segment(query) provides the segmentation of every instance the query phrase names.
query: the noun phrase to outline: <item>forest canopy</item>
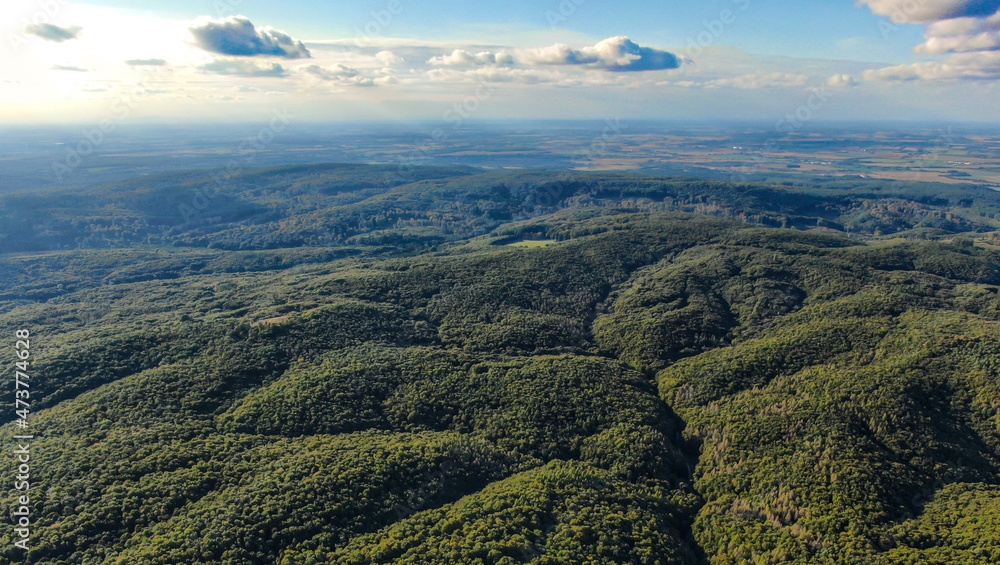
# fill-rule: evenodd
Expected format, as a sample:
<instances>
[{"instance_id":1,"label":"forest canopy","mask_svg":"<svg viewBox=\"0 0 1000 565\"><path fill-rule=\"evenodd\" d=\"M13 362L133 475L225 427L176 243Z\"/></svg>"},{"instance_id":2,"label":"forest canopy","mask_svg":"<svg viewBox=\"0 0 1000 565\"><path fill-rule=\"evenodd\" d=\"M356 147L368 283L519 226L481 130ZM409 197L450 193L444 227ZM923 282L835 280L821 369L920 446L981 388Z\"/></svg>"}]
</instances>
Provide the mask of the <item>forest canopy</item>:
<instances>
[{"instance_id":1,"label":"forest canopy","mask_svg":"<svg viewBox=\"0 0 1000 565\"><path fill-rule=\"evenodd\" d=\"M413 182L387 186L379 166L314 165L246 171L195 217L180 208L211 182L200 173L150 178L97 188L75 195L54 193L0 195L0 332L29 328L32 336L32 541L28 553L14 547L11 527L0 530L3 562L57 565L409 563L481 565L546 564L986 564L1000 561L1000 244L995 235L1000 199L994 191L916 184L826 180L810 187L718 182L626 174L419 169ZM13 413L3 412L4 438L14 436ZM3 457L0 474L14 476L15 459ZM14 507L16 492L4 490L0 505Z\"/></svg>"}]
</instances>

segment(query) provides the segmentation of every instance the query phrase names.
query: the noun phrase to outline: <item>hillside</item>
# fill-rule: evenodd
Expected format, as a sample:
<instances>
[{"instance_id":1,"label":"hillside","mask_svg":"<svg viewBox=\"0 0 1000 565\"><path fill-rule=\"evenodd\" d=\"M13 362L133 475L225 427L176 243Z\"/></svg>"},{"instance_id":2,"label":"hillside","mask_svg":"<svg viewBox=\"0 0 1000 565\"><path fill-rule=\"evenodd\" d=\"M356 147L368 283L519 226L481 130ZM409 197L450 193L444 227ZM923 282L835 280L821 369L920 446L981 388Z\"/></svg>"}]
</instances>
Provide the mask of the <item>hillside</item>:
<instances>
[{"instance_id":1,"label":"hillside","mask_svg":"<svg viewBox=\"0 0 1000 565\"><path fill-rule=\"evenodd\" d=\"M384 183L390 171L376 166L320 165L246 171L193 216L181 208L213 181L200 172L99 187L88 192L0 195L0 332L29 328L32 335L32 546L25 559L9 528L0 530L3 560L41 565L516 564L986 564L1000 561L1000 253L996 236L1000 195L984 189L844 180L820 186L738 185L665 177L603 173L489 172L468 168L416 168L415 178ZM15 459L4 457L0 474L15 476ZM15 491L4 490L0 505L15 506Z\"/></svg>"},{"instance_id":2,"label":"hillside","mask_svg":"<svg viewBox=\"0 0 1000 565\"><path fill-rule=\"evenodd\" d=\"M433 245L481 236L503 225L568 208L596 208L638 212L685 212L776 227L822 227L861 234L892 234L916 228L950 233L991 231L1000 225L1000 193L987 188L936 183L823 178L767 183L733 184L719 181L622 173L519 171L493 171L468 167L421 167L410 169L381 165L324 164L277 167L239 171L230 178L215 171L198 171L150 177L94 188L0 195L0 250L5 252L168 247L252 251L310 247L387 247L419 251Z\"/></svg>"}]
</instances>

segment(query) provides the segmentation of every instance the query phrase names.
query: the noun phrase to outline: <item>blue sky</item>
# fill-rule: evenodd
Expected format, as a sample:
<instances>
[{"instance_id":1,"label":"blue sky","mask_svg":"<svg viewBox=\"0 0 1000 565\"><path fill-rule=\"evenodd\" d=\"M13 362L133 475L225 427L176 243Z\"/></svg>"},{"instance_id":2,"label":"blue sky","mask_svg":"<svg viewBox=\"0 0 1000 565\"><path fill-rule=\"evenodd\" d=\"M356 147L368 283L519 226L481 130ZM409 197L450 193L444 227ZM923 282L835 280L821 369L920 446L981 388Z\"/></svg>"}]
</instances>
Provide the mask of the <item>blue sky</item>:
<instances>
[{"instance_id":1,"label":"blue sky","mask_svg":"<svg viewBox=\"0 0 1000 565\"><path fill-rule=\"evenodd\" d=\"M476 107L475 118L603 118L611 116L665 118L780 119L823 91L823 109L809 109L825 119L996 120L1000 60L1000 0L802 0L795 2L767 0L616 2L601 0L516 0L481 3L453 0L366 0L362 2L226 0L109 0L83 3L58 0L7 0L2 8L0 51L0 122L86 122L94 115L133 120L250 121L265 107L288 105L317 120L443 118L457 103Z\"/></svg>"},{"instance_id":2,"label":"blue sky","mask_svg":"<svg viewBox=\"0 0 1000 565\"><path fill-rule=\"evenodd\" d=\"M718 19L723 9L731 9L741 17L718 37L718 44L739 47L758 54L789 55L791 45L799 56L837 59L857 55L874 62L902 63L912 59L912 47L922 40L922 28L908 25L886 41L878 25L879 17L849 1L813 0L785 0L645 1L624 3L599 0L472 2L465 0L399 0L403 11L384 30L387 36L447 40L479 39L476 32L493 28L508 33L553 31L553 22L561 29L600 38L624 34L637 41L674 47L683 46L707 27L705 23ZM111 1L89 3L164 17L189 18L221 12L242 14L304 38L350 35L373 19L371 13L386 9L387 0L352 2L307 1L267 2L256 0L183 0ZM845 51L845 44L859 46ZM551 13L566 19L549 18ZM559 10L561 4L573 8Z\"/></svg>"}]
</instances>

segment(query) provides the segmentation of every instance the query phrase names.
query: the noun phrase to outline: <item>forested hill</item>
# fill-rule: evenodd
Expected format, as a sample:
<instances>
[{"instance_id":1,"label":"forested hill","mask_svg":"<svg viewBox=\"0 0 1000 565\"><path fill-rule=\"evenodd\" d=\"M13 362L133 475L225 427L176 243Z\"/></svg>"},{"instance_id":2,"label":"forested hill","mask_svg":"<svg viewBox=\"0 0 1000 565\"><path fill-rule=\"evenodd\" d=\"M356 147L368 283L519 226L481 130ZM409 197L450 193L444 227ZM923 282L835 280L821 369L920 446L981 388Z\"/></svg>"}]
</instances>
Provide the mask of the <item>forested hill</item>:
<instances>
[{"instance_id":1,"label":"forested hill","mask_svg":"<svg viewBox=\"0 0 1000 565\"><path fill-rule=\"evenodd\" d=\"M28 327L32 335L32 544L27 554L13 547L12 528L0 529L0 561L41 565L573 564L716 565L771 564L986 564L1000 562L1000 251L992 231L1000 200L989 191L880 184L799 186L733 185L615 174L572 175L418 168L419 180L384 183L386 170L354 166L318 166L249 171L211 198L202 221L172 214L207 177L202 172L102 188L88 194L13 195L2 199L8 219L0 268L0 333ZM0 462L2 476L15 476L14 457ZM16 491L4 489L0 504L11 509Z\"/></svg>"},{"instance_id":2,"label":"forested hill","mask_svg":"<svg viewBox=\"0 0 1000 565\"><path fill-rule=\"evenodd\" d=\"M932 183L824 178L766 184L731 184L714 181L618 173L570 173L430 167L403 170L388 166L334 164L269 168L233 172L206 171L150 177L98 188L0 195L0 251L41 251L75 249L105 249L143 245L249 250L326 246L386 246L418 250L434 244L483 235L505 223L526 219L570 207L622 208L627 211L689 212L777 227L823 227L863 234L891 234L919 227L954 232L993 230L1000 221L1000 194L988 188Z\"/></svg>"}]
</instances>

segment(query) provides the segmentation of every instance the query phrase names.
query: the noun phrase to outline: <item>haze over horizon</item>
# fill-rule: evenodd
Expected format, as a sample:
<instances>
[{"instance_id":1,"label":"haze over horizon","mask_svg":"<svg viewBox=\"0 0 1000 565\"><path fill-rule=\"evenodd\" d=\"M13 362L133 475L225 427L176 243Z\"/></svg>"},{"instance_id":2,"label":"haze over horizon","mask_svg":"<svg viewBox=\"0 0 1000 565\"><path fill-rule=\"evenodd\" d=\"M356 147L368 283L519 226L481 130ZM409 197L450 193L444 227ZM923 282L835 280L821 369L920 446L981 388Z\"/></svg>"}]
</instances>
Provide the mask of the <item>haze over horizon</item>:
<instances>
[{"instance_id":1,"label":"haze over horizon","mask_svg":"<svg viewBox=\"0 0 1000 565\"><path fill-rule=\"evenodd\" d=\"M868 0L825 3L814 0L792 4L761 0L623 4L578 0L471 6L456 2L423 3L404 0L377 0L345 6L303 1L275 5L239 0L128 3L112 0L85 3L17 0L5 4L0 33L0 125L31 124L182 122L258 122L284 108L304 121L377 120L605 119L775 120L805 107L810 120L993 121L1000 118L997 81L1000 77L1000 1L940 0Z\"/></svg>"}]
</instances>

